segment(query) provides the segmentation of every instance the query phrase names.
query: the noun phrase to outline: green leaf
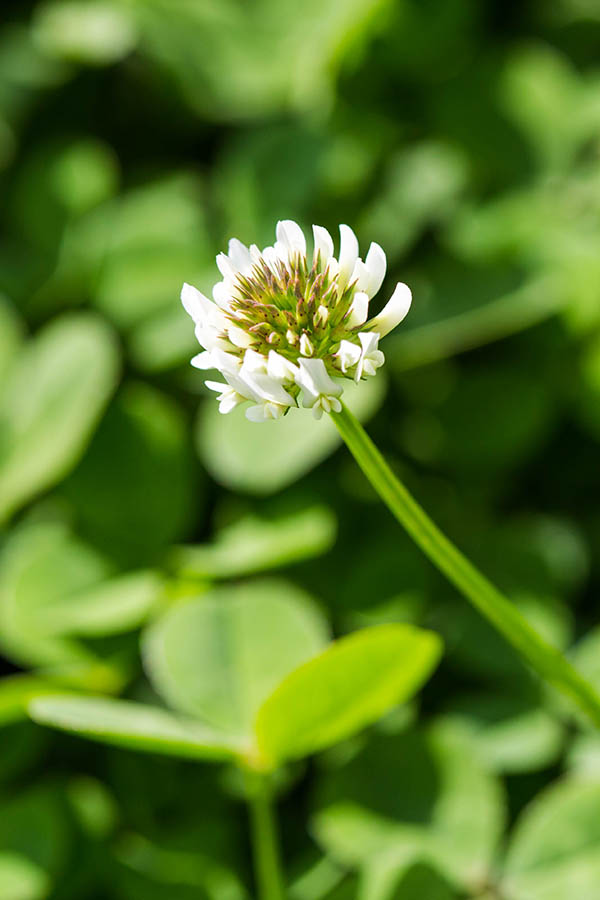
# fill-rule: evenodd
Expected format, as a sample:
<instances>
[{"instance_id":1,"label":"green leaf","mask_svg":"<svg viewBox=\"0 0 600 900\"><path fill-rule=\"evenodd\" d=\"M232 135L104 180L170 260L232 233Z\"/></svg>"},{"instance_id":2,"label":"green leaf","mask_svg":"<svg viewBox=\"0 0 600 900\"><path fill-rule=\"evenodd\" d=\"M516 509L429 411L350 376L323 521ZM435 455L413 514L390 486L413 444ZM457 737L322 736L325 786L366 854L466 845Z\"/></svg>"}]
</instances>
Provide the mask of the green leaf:
<instances>
[{"instance_id":1,"label":"green leaf","mask_svg":"<svg viewBox=\"0 0 600 900\"><path fill-rule=\"evenodd\" d=\"M74 663L86 663L92 667L100 661L93 651L74 639L75 635L98 637L125 632L139 626L156 606L162 594L162 580L155 572L143 571L116 577L112 564L88 545L74 538L63 524L54 522L40 522L23 526L11 535L0 557L0 645L10 657L18 662L39 666L58 666Z\"/></svg>"},{"instance_id":2,"label":"green leaf","mask_svg":"<svg viewBox=\"0 0 600 900\"><path fill-rule=\"evenodd\" d=\"M128 10L106 0L94 0L84 3L77 0L55 0L37 8L34 23L36 39L49 55L95 66L110 65L130 53L137 41L137 32L134 18Z\"/></svg>"},{"instance_id":3,"label":"green leaf","mask_svg":"<svg viewBox=\"0 0 600 900\"><path fill-rule=\"evenodd\" d=\"M144 384L125 384L109 408L82 461L62 489L77 511L82 532L98 546L125 565L132 566L153 564L157 556L168 544L182 538L193 512L202 504L194 469L194 460L182 411L168 396Z\"/></svg>"},{"instance_id":4,"label":"green leaf","mask_svg":"<svg viewBox=\"0 0 600 900\"><path fill-rule=\"evenodd\" d=\"M399 871L392 858L389 871L379 858L374 865L365 869L361 882L361 900L457 900L458 895L440 875L434 868L424 863L417 863L409 865Z\"/></svg>"},{"instance_id":5,"label":"green leaf","mask_svg":"<svg viewBox=\"0 0 600 900\"><path fill-rule=\"evenodd\" d=\"M508 113L525 135L539 159L541 167L561 167L568 164L572 155L585 137L590 125L586 120L585 89L569 59L547 45L540 44L524 48L512 54L500 85L502 102Z\"/></svg>"},{"instance_id":6,"label":"green leaf","mask_svg":"<svg viewBox=\"0 0 600 900\"><path fill-rule=\"evenodd\" d=\"M177 299L183 282L205 284L208 264L214 281L214 258L209 248L202 196L202 184L196 175L169 169L158 178L147 182L121 195L113 208L104 211L104 226L110 233L110 241L97 282L92 287L95 305L120 329L130 333L135 327L155 321L159 322L165 313L174 314L182 324L187 317ZM146 359L144 368L152 368L151 359Z\"/></svg>"},{"instance_id":7,"label":"green leaf","mask_svg":"<svg viewBox=\"0 0 600 900\"><path fill-rule=\"evenodd\" d=\"M129 870L129 877L136 873L140 880L140 889L131 894L128 889L125 895L128 900L139 897L145 900L158 896L175 900L186 898L201 900L205 898L212 900L248 900L248 894L232 866L219 858L220 854L207 845L206 835L201 832L189 834L188 830L184 847L178 845L176 832L160 844L137 834L129 834L125 840L120 842L117 852L119 860ZM159 885L163 887L160 893L154 893ZM182 897L178 890L186 890ZM143 889L142 878L145 882L145 893Z\"/></svg>"},{"instance_id":8,"label":"green leaf","mask_svg":"<svg viewBox=\"0 0 600 900\"><path fill-rule=\"evenodd\" d=\"M156 572L148 570L135 572L110 579L79 594L58 597L46 608L40 611L38 618L39 627L49 634L68 634L92 637L99 637L134 629L140 626L156 608L163 593L164 583L162 577Z\"/></svg>"},{"instance_id":9,"label":"green leaf","mask_svg":"<svg viewBox=\"0 0 600 900\"><path fill-rule=\"evenodd\" d=\"M28 707L31 718L36 722L102 742L147 752L202 759L224 759L233 757L243 748L227 735L219 733L193 720L181 718L161 708L110 698L59 694L32 699Z\"/></svg>"},{"instance_id":10,"label":"green leaf","mask_svg":"<svg viewBox=\"0 0 600 900\"><path fill-rule=\"evenodd\" d=\"M600 780L571 778L555 784L534 799L518 821L509 846L501 892L510 900L563 900L568 897L593 898L597 892L600 876Z\"/></svg>"},{"instance_id":11,"label":"green leaf","mask_svg":"<svg viewBox=\"0 0 600 900\"><path fill-rule=\"evenodd\" d=\"M26 857L11 852L0 852L0 882L3 900L43 900L48 894L50 887L50 882L47 875L42 868L32 862Z\"/></svg>"},{"instance_id":12,"label":"green leaf","mask_svg":"<svg viewBox=\"0 0 600 900\"><path fill-rule=\"evenodd\" d=\"M385 179L381 185L381 192L366 214L363 229L367 233L376 234L388 253L395 258L408 249L427 226L448 217L465 185L467 173L467 162L463 153L455 146L439 141L427 141L420 143L415 143L395 156L388 165Z\"/></svg>"},{"instance_id":13,"label":"green leaf","mask_svg":"<svg viewBox=\"0 0 600 900\"><path fill-rule=\"evenodd\" d=\"M392 884L394 870L400 874L410 865L426 858L450 882L475 890L488 878L504 823L504 801L500 783L482 764L478 752L462 729L448 722L438 724L423 732L412 730L389 736L372 734L366 746L336 769L327 771L318 790L318 808L313 820L313 832L323 848L341 864L365 870L385 866Z\"/></svg>"},{"instance_id":14,"label":"green leaf","mask_svg":"<svg viewBox=\"0 0 600 900\"><path fill-rule=\"evenodd\" d=\"M441 643L436 634L407 625L380 625L357 632L335 642L321 654L290 673L260 708L255 725L259 752L267 759L277 763L285 759L301 757L322 749L346 738L380 718L392 707L409 699L430 675L441 654Z\"/></svg>"},{"instance_id":15,"label":"green leaf","mask_svg":"<svg viewBox=\"0 0 600 900\"><path fill-rule=\"evenodd\" d=\"M143 650L146 668L156 690L171 705L238 739L252 737L254 719L261 704L290 671L320 651L327 642L328 637L326 624L314 606L310 597L290 583L275 579L254 582L237 587L219 589L170 610L148 629L143 641Z\"/></svg>"},{"instance_id":16,"label":"green leaf","mask_svg":"<svg viewBox=\"0 0 600 900\"><path fill-rule=\"evenodd\" d=\"M39 678L28 675L13 675L0 679L0 726L4 726L20 720L27 717L27 705L32 698L41 694L55 692L56 686Z\"/></svg>"},{"instance_id":17,"label":"green leaf","mask_svg":"<svg viewBox=\"0 0 600 900\"><path fill-rule=\"evenodd\" d=\"M489 692L458 697L450 705L450 716L468 729L484 760L495 771L506 773L516 773L534 771L548 766L555 762L561 752L565 737L565 730L561 721L542 706L540 697L523 685L520 695L510 693L496 694Z\"/></svg>"},{"instance_id":18,"label":"green leaf","mask_svg":"<svg viewBox=\"0 0 600 900\"><path fill-rule=\"evenodd\" d=\"M113 335L105 324L93 316L82 314L65 316L54 321L25 346L12 368L0 394L0 522L20 506L64 476L81 455L115 385L118 369L118 357Z\"/></svg>"},{"instance_id":19,"label":"green leaf","mask_svg":"<svg viewBox=\"0 0 600 900\"><path fill-rule=\"evenodd\" d=\"M262 423L259 427L245 419L244 411L240 408L225 416L219 413L217 404L213 400L205 403L198 418L196 436L198 451L205 466L218 482L231 489L257 494L271 494L294 482L330 455L339 445L341 440L335 427L328 417L316 422L310 410L295 409L279 421ZM386 387L385 377L380 372L379 377L345 388L344 401L363 422L373 415L382 403Z\"/></svg>"},{"instance_id":20,"label":"green leaf","mask_svg":"<svg viewBox=\"0 0 600 900\"><path fill-rule=\"evenodd\" d=\"M336 520L331 511L325 506L311 506L294 513L270 519L247 515L220 531L212 544L202 546L177 548L172 555L172 563L182 576L192 576L219 579L251 574L286 565L321 554L330 548L335 538Z\"/></svg>"}]
</instances>

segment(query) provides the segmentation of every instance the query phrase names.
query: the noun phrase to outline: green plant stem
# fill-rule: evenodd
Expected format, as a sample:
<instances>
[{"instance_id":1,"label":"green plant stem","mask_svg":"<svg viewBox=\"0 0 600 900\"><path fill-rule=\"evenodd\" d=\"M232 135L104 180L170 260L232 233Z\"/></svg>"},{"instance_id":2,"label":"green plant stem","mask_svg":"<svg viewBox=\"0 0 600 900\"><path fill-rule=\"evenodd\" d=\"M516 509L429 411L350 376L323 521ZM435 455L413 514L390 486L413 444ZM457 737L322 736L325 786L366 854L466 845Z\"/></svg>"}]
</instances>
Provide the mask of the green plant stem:
<instances>
[{"instance_id":1,"label":"green plant stem","mask_svg":"<svg viewBox=\"0 0 600 900\"><path fill-rule=\"evenodd\" d=\"M358 464L374 488L393 514L428 557L508 641L540 676L575 701L594 723L600 728L600 696L557 649L548 644L532 627L514 604L495 588L446 537L427 515L394 474L359 422L346 407L342 406L342 412L330 414L337 428Z\"/></svg>"},{"instance_id":2,"label":"green plant stem","mask_svg":"<svg viewBox=\"0 0 600 900\"><path fill-rule=\"evenodd\" d=\"M279 843L270 787L266 777L258 774L247 774L247 800L250 816L251 833L258 900L284 900L285 896L279 853Z\"/></svg>"}]
</instances>

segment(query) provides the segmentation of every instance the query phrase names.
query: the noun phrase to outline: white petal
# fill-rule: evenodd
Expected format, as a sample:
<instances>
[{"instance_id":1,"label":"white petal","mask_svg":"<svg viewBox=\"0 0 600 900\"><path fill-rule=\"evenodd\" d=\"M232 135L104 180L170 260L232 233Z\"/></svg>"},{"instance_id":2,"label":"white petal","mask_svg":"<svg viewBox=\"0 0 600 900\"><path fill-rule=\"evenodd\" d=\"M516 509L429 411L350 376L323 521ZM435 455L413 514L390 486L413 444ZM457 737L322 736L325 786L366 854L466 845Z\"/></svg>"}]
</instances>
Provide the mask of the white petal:
<instances>
[{"instance_id":1,"label":"white petal","mask_svg":"<svg viewBox=\"0 0 600 900\"><path fill-rule=\"evenodd\" d=\"M263 258L273 273L277 275L281 262L281 257L276 251L275 247L266 247L262 252Z\"/></svg>"},{"instance_id":2,"label":"white petal","mask_svg":"<svg viewBox=\"0 0 600 900\"><path fill-rule=\"evenodd\" d=\"M407 285L402 283L398 283L392 296L382 311L375 317L367 323L369 329L376 332L382 337L389 333L394 328L404 319L410 308L412 297L411 292Z\"/></svg>"},{"instance_id":3,"label":"white petal","mask_svg":"<svg viewBox=\"0 0 600 900\"><path fill-rule=\"evenodd\" d=\"M355 287L357 291L364 292L369 296L371 296L369 290L371 279L371 275L365 263L359 258L356 262L350 278L350 283L355 283Z\"/></svg>"},{"instance_id":4,"label":"white petal","mask_svg":"<svg viewBox=\"0 0 600 900\"><path fill-rule=\"evenodd\" d=\"M227 376L231 374L235 375L239 372L241 365L239 358L234 354L226 352L219 348L215 348L210 354L212 367L217 369L223 374Z\"/></svg>"},{"instance_id":5,"label":"white petal","mask_svg":"<svg viewBox=\"0 0 600 900\"><path fill-rule=\"evenodd\" d=\"M181 300L185 310L191 317L196 324L205 321L210 315L214 305L211 300L191 285L184 283L181 293Z\"/></svg>"},{"instance_id":6,"label":"white petal","mask_svg":"<svg viewBox=\"0 0 600 900\"><path fill-rule=\"evenodd\" d=\"M304 257L306 254L306 240L303 232L299 225L292 220L282 220L277 223L276 230L277 241L284 245L289 254L294 253L298 253Z\"/></svg>"},{"instance_id":7,"label":"white petal","mask_svg":"<svg viewBox=\"0 0 600 900\"><path fill-rule=\"evenodd\" d=\"M380 288L386 273L387 262L385 253L378 243L372 242L365 260L365 265L370 275L369 287L365 288L370 297L374 296Z\"/></svg>"},{"instance_id":8,"label":"white petal","mask_svg":"<svg viewBox=\"0 0 600 900\"><path fill-rule=\"evenodd\" d=\"M268 355L267 372L272 378L276 378L283 382L294 382L298 371L296 366L280 354L273 350L271 350Z\"/></svg>"},{"instance_id":9,"label":"white petal","mask_svg":"<svg viewBox=\"0 0 600 900\"><path fill-rule=\"evenodd\" d=\"M267 369L267 359L263 355L252 349L247 349L244 355L244 361L243 365L244 371L247 371L251 373L260 372L264 373Z\"/></svg>"},{"instance_id":10,"label":"white petal","mask_svg":"<svg viewBox=\"0 0 600 900\"><path fill-rule=\"evenodd\" d=\"M229 310L231 306L232 294L232 287L231 282L221 281L214 284L212 292L215 303L222 309Z\"/></svg>"},{"instance_id":11,"label":"white petal","mask_svg":"<svg viewBox=\"0 0 600 900\"><path fill-rule=\"evenodd\" d=\"M324 361L318 358L299 359L299 373L297 377L297 384L301 387L303 391L314 397L313 403L320 395L333 396L339 396L342 392L342 388L333 381L327 372Z\"/></svg>"},{"instance_id":12,"label":"white petal","mask_svg":"<svg viewBox=\"0 0 600 900\"><path fill-rule=\"evenodd\" d=\"M377 351L379 338L379 334L372 332L360 332L358 337L362 347L363 353L366 356L371 354L372 352Z\"/></svg>"},{"instance_id":13,"label":"white petal","mask_svg":"<svg viewBox=\"0 0 600 900\"><path fill-rule=\"evenodd\" d=\"M313 355L314 349L312 343L307 335L303 333L300 339L300 353L304 356L309 357Z\"/></svg>"},{"instance_id":14,"label":"white petal","mask_svg":"<svg viewBox=\"0 0 600 900\"><path fill-rule=\"evenodd\" d=\"M241 273L245 273L251 268L252 262L249 250L239 239L232 238L229 242L228 248L229 252L229 258L234 268Z\"/></svg>"},{"instance_id":15,"label":"white petal","mask_svg":"<svg viewBox=\"0 0 600 900\"><path fill-rule=\"evenodd\" d=\"M295 405L294 398L286 391L278 380L264 373L257 372L253 373L241 371L240 376L258 398L267 401L281 405L285 407Z\"/></svg>"},{"instance_id":16,"label":"white petal","mask_svg":"<svg viewBox=\"0 0 600 900\"><path fill-rule=\"evenodd\" d=\"M349 280L359 255L359 247L357 238L352 229L344 224L339 225L340 235L339 269L338 282L341 287L345 287Z\"/></svg>"},{"instance_id":17,"label":"white petal","mask_svg":"<svg viewBox=\"0 0 600 900\"><path fill-rule=\"evenodd\" d=\"M359 346L347 340L342 340L340 344L339 350L336 355L340 361L342 372L346 373L348 369L355 365L361 357L361 350Z\"/></svg>"},{"instance_id":18,"label":"white petal","mask_svg":"<svg viewBox=\"0 0 600 900\"><path fill-rule=\"evenodd\" d=\"M237 347L244 349L249 347L253 340L249 334L241 328L232 324L228 326L228 335L231 342Z\"/></svg>"},{"instance_id":19,"label":"white petal","mask_svg":"<svg viewBox=\"0 0 600 900\"><path fill-rule=\"evenodd\" d=\"M231 390L220 398L219 407L219 412L222 414L227 414L237 407L240 403L245 402L246 399L232 390Z\"/></svg>"},{"instance_id":20,"label":"white petal","mask_svg":"<svg viewBox=\"0 0 600 900\"><path fill-rule=\"evenodd\" d=\"M210 380L204 381L204 385L214 392L221 393L231 390L230 386L226 383L217 382Z\"/></svg>"},{"instance_id":21,"label":"white petal","mask_svg":"<svg viewBox=\"0 0 600 900\"><path fill-rule=\"evenodd\" d=\"M269 417L266 413L266 409L264 403L249 407L245 412L245 416L249 421L257 423L264 423Z\"/></svg>"},{"instance_id":22,"label":"white petal","mask_svg":"<svg viewBox=\"0 0 600 900\"><path fill-rule=\"evenodd\" d=\"M234 279L237 274L229 258L225 253L222 252L217 255L216 260L217 266L224 278Z\"/></svg>"},{"instance_id":23,"label":"white petal","mask_svg":"<svg viewBox=\"0 0 600 900\"><path fill-rule=\"evenodd\" d=\"M313 225L314 245L314 252L313 257L314 261L320 253L321 263L325 266L334 253L334 247L333 240L328 230L321 226Z\"/></svg>"},{"instance_id":24,"label":"white petal","mask_svg":"<svg viewBox=\"0 0 600 900\"><path fill-rule=\"evenodd\" d=\"M196 368L202 370L206 370L217 367L213 364L211 351L203 351L192 358L191 365Z\"/></svg>"},{"instance_id":25,"label":"white petal","mask_svg":"<svg viewBox=\"0 0 600 900\"><path fill-rule=\"evenodd\" d=\"M367 320L369 308L369 298L367 294L363 292L357 292L354 296L349 312L347 322L348 328L354 328L360 326Z\"/></svg>"}]
</instances>

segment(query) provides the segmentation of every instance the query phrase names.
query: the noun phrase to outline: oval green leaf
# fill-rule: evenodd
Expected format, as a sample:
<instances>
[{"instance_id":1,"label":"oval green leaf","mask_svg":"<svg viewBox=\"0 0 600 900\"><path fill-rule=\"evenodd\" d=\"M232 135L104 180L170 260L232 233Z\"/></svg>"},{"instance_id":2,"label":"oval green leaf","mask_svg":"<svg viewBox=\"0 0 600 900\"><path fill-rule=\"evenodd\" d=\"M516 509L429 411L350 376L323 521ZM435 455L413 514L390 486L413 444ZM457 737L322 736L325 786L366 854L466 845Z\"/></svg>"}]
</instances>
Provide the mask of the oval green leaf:
<instances>
[{"instance_id":1,"label":"oval green leaf","mask_svg":"<svg viewBox=\"0 0 600 900\"><path fill-rule=\"evenodd\" d=\"M327 626L308 595L287 581L267 579L231 588L222 588L173 608L149 628L142 643L146 668L156 690L171 706L237 738L249 738L257 711L263 702L288 673L321 650L328 641Z\"/></svg>"},{"instance_id":2,"label":"oval green leaf","mask_svg":"<svg viewBox=\"0 0 600 900\"><path fill-rule=\"evenodd\" d=\"M190 520L201 505L201 492L197 483L195 461L184 416L176 402L161 392L143 383L126 383L111 403L82 461L61 488L77 512L77 518L86 537L126 567L153 565L157 557L170 544L180 539L187 530Z\"/></svg>"},{"instance_id":3,"label":"oval green leaf","mask_svg":"<svg viewBox=\"0 0 600 900\"><path fill-rule=\"evenodd\" d=\"M115 385L118 372L118 354L113 334L105 323L90 314L65 315L55 321L29 342L13 364L0 394L0 521L5 520L20 506L64 476L81 455Z\"/></svg>"},{"instance_id":4,"label":"oval green leaf","mask_svg":"<svg viewBox=\"0 0 600 900\"><path fill-rule=\"evenodd\" d=\"M255 728L259 753L267 760L276 764L286 759L302 757L338 742L377 720L394 706L409 699L430 675L441 655L441 642L436 634L411 626L391 624L371 627L336 641L322 653L291 673L265 702L259 710Z\"/></svg>"},{"instance_id":5,"label":"oval green leaf","mask_svg":"<svg viewBox=\"0 0 600 900\"><path fill-rule=\"evenodd\" d=\"M172 564L182 576L218 579L237 577L264 571L325 553L332 546L336 532L336 521L334 515L327 507L314 505L284 516L273 518L260 518L254 515L247 515L221 531L212 544L192 547L184 546L175 549L172 554Z\"/></svg>"},{"instance_id":6,"label":"oval green leaf","mask_svg":"<svg viewBox=\"0 0 600 900\"><path fill-rule=\"evenodd\" d=\"M234 757L243 748L228 737L195 721L178 717L163 709L133 702L100 697L55 694L33 699L28 706L29 715L35 722L105 743L142 751L189 758L212 759L224 759Z\"/></svg>"},{"instance_id":7,"label":"oval green leaf","mask_svg":"<svg viewBox=\"0 0 600 900\"><path fill-rule=\"evenodd\" d=\"M0 555L0 646L9 657L19 663L37 666L58 666L78 661L91 663L98 659L89 648L72 638L76 635L101 637L134 629L144 621L159 601L163 590L163 581L157 573L146 570L116 576L113 565L93 548L73 537L61 522L37 522L14 530Z\"/></svg>"}]
</instances>

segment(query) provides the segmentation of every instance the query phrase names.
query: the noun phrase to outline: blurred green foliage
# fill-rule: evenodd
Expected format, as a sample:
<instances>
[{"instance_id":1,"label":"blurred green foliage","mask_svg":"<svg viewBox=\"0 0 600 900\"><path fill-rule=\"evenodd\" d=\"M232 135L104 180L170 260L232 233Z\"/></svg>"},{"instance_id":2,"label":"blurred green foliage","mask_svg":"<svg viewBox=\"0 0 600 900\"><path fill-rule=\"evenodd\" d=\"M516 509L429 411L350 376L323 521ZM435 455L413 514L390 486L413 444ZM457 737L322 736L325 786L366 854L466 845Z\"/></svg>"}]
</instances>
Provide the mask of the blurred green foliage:
<instances>
[{"instance_id":1,"label":"blurred green foliage","mask_svg":"<svg viewBox=\"0 0 600 900\"><path fill-rule=\"evenodd\" d=\"M382 297L401 279L413 287L414 306L404 326L385 341L387 369L353 398L377 443L437 520L545 634L599 685L600 418L600 14L593 0L509 3L469 0L16 0L3 8L0 44L0 649L5 677L0 683L0 897L8 900L249 900L253 882L239 780L228 763L207 763L207 726L174 719L157 697L240 738L268 694L287 705L295 682L282 679L329 640L366 625L404 623L432 628L445 639L445 659L420 698L307 763L292 762L276 774L290 900L594 900L600 881L600 737L574 728L562 701L534 680L519 660L438 576L382 509L328 424L298 415L272 425L252 426L236 413L223 418L188 361L197 345L177 295L184 280L208 292L216 276L214 257L233 234L246 242L269 243L277 218L355 227L363 247L377 239L389 255ZM31 697L48 715L59 691L83 689L108 696L60 710L113 742L133 727L149 756L52 732L26 719ZM236 682L221 655L224 633L241 636ZM268 737L285 757L303 755L293 729ZM314 663L320 679L334 678L326 651ZM307 709L316 749L329 743ZM212 756L231 755L212 736ZM188 760L159 755L175 745Z\"/></svg>"}]
</instances>

